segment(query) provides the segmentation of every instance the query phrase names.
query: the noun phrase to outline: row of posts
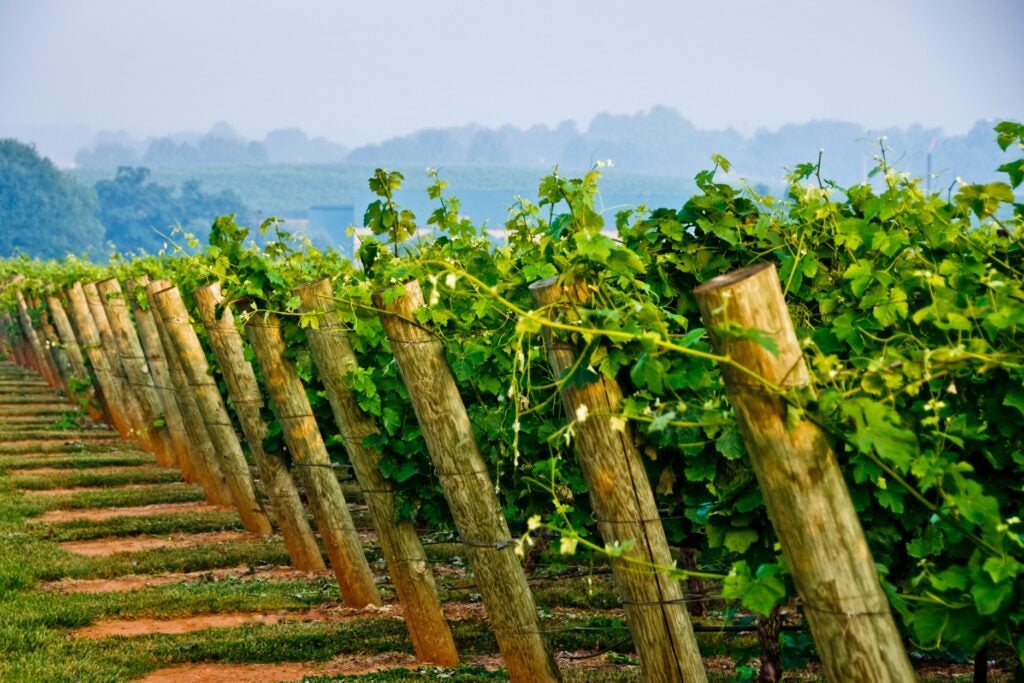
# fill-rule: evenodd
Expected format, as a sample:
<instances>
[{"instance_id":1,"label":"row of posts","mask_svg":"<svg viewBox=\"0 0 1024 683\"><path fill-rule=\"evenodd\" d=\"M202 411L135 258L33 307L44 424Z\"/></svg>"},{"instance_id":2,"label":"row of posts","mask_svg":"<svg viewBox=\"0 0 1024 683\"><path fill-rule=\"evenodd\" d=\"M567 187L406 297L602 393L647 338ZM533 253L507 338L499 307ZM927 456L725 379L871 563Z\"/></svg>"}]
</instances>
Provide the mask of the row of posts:
<instances>
[{"instance_id":1,"label":"row of posts","mask_svg":"<svg viewBox=\"0 0 1024 683\"><path fill-rule=\"evenodd\" d=\"M10 342L15 359L86 405L91 414L154 453L159 465L180 468L185 479L200 484L210 502L235 506L246 530L261 535L280 533L294 567L309 570L326 568L312 528L316 527L345 602L354 607L380 604L380 597L301 380L286 353L279 321L273 313L252 314L243 326L258 368L246 360L243 337L217 282L194 291L194 301L269 504L262 506L235 428L181 293L170 282L139 277L122 284L115 279L75 284L38 302L29 299L13 285L18 320L3 320L18 333ZM913 674L835 458L825 436L809 421L787 429L784 401L726 365L724 375L743 435L829 681L913 681ZM413 320L425 301L415 280L397 300L375 297L383 325L469 561L509 674L514 681L558 681L560 675L493 485L439 338ZM633 544L611 564L646 681L702 682L706 676L679 582L667 574L673 559L631 429L612 419L620 410L622 391L614 381L604 378L582 387L565 383L560 396L568 416L589 415L575 427L575 445L603 542ZM343 378L358 366L326 279L296 288L303 311L320 317L307 331L309 347L368 508L417 655L423 662L452 667L460 661L425 552L411 522L396 519L394 491L379 470L380 453L364 444L380 428L359 406ZM736 322L772 333L781 352L774 356L750 341L711 337L719 352L756 371L777 386L792 386L809 381L773 267L759 267L711 281L695 291L710 330L718 320ZM562 321L588 296L585 288L564 289L553 279L532 285L538 312ZM255 375L260 370L291 458L265 448L265 400ZM576 365L576 349L545 328L545 348L555 377ZM300 487L308 500L313 526L301 502Z\"/></svg>"}]
</instances>

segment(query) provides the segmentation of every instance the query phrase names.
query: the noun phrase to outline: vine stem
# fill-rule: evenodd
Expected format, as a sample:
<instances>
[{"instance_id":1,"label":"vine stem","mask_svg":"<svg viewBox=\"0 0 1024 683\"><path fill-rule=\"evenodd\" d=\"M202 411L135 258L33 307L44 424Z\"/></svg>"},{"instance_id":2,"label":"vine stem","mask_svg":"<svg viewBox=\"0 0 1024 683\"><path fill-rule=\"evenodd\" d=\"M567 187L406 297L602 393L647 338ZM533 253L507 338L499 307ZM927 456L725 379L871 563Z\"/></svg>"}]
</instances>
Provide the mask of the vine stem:
<instances>
[{"instance_id":1,"label":"vine stem","mask_svg":"<svg viewBox=\"0 0 1024 683\"><path fill-rule=\"evenodd\" d=\"M519 316L539 326L566 332L595 336L601 336L618 341L648 341L658 348L730 367L754 380L776 395L783 397L784 393L780 387L768 381L757 373L736 362L730 357L688 348L667 340L655 334L641 335L602 328L573 325L550 320L541 310L533 311L522 308L501 295L495 289L467 272L441 261L425 261L423 265L433 265L467 280L479 290L485 293Z\"/></svg>"}]
</instances>

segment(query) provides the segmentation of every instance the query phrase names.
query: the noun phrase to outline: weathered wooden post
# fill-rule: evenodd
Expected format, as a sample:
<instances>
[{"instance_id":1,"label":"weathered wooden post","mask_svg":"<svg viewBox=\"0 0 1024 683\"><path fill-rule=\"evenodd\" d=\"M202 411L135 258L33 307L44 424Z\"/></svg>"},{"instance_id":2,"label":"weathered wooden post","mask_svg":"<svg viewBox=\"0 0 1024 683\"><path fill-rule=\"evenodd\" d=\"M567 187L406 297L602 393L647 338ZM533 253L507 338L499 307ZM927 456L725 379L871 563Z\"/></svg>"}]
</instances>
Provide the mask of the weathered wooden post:
<instances>
[{"instance_id":1,"label":"weathered wooden post","mask_svg":"<svg viewBox=\"0 0 1024 683\"><path fill-rule=\"evenodd\" d=\"M128 382L139 401L142 421L158 463L163 466L174 467L178 465L177 458L166 424L163 407L154 385L153 377L126 304L120 284L116 279L112 278L95 283L108 319L118 354Z\"/></svg>"},{"instance_id":2,"label":"weathered wooden post","mask_svg":"<svg viewBox=\"0 0 1024 683\"><path fill-rule=\"evenodd\" d=\"M52 367L56 370L59 381L59 389L70 395L70 379L71 375L70 360L60 340L56 330L50 319L48 311L37 298L33 298L33 307L42 308L39 314L38 332L45 349L48 353L48 359Z\"/></svg>"},{"instance_id":3,"label":"weathered wooden post","mask_svg":"<svg viewBox=\"0 0 1024 683\"><path fill-rule=\"evenodd\" d=\"M102 420L112 424L112 420L103 410L94 386L90 379L90 374L78 340L75 335L62 301L55 293L46 296L50 316L62 345L67 355L71 373L68 390L79 399L83 401L92 420Z\"/></svg>"},{"instance_id":4,"label":"weathered wooden post","mask_svg":"<svg viewBox=\"0 0 1024 683\"><path fill-rule=\"evenodd\" d=\"M282 426L283 436L303 482L311 508L345 601L356 607L381 604L381 599L337 477L332 467L304 388L292 364L284 358L285 345L276 316L270 313L250 317L246 324L247 333L264 378L267 391L275 413Z\"/></svg>"},{"instance_id":5,"label":"weathered wooden post","mask_svg":"<svg viewBox=\"0 0 1024 683\"><path fill-rule=\"evenodd\" d=\"M92 366L106 413L110 416L112 425L124 438L131 438L132 426L125 414L116 383L111 373L107 356L101 348L102 343L86 299L81 283L75 283L66 289L66 293L70 306L69 311L74 331Z\"/></svg>"},{"instance_id":6,"label":"weathered wooden post","mask_svg":"<svg viewBox=\"0 0 1024 683\"><path fill-rule=\"evenodd\" d=\"M736 412L739 427L795 585L828 679L840 683L853 681L868 683L914 681L915 676L878 579L876 568L827 435L809 419L787 427L785 400L744 372L724 363L721 368L729 399ZM807 384L810 380L774 266L762 263L715 278L693 290L716 352L784 391ZM779 351L774 355L757 342L715 332L725 323L760 330L771 337Z\"/></svg>"},{"instance_id":7,"label":"weathered wooden post","mask_svg":"<svg viewBox=\"0 0 1024 683\"><path fill-rule=\"evenodd\" d=\"M574 421L574 444L587 485L598 528L606 544L634 541L633 547L611 561L613 573L623 598L628 624L647 681L706 681L706 674L686 607L681 584L668 575L674 563L643 461L629 425L616 427L612 419L621 412L622 394L618 383L605 377L600 377L584 387L563 381L559 392L567 415ZM587 293L581 288L565 290L558 282L558 277L535 282L530 288L537 307L553 319L559 314L558 304L584 301ZM548 359L555 378L559 378L577 363L576 349L545 328L543 334Z\"/></svg>"},{"instance_id":8,"label":"weathered wooden post","mask_svg":"<svg viewBox=\"0 0 1024 683\"><path fill-rule=\"evenodd\" d=\"M198 471L201 465L197 465L189 447L189 440L173 386L155 317L149 306L140 302L146 297L145 288L149 281L148 275L128 279L125 284L126 299L134 319L140 347L145 358L151 379L164 420L170 449L187 482L201 482L202 478Z\"/></svg>"},{"instance_id":9,"label":"weathered wooden post","mask_svg":"<svg viewBox=\"0 0 1024 683\"><path fill-rule=\"evenodd\" d=\"M219 282L215 282L195 290L194 296L204 326L226 382L230 399L240 423L247 442L259 469L264 488L270 501L276 524L280 531L293 566L307 571L324 570L325 564L306 516L300 496L282 454L265 450L263 443L267 429L260 412L264 403L256 377L251 365L245 358L243 341L234 320L230 306L224 306ZM218 306L222 310L218 318Z\"/></svg>"},{"instance_id":10,"label":"weathered wooden post","mask_svg":"<svg viewBox=\"0 0 1024 683\"><path fill-rule=\"evenodd\" d=\"M379 433L376 423L359 406L353 393L345 384L344 377L359 366L336 312L329 280L323 279L296 288L302 311L318 314L318 325L306 329L311 354L323 383L357 480L364 494L383 554L388 566L418 658L422 661L445 666L457 666L459 657L450 628L443 614L432 571L414 526L410 520L396 521L395 493L379 469L380 453L363 445L365 437Z\"/></svg>"},{"instance_id":11,"label":"weathered wooden post","mask_svg":"<svg viewBox=\"0 0 1024 683\"><path fill-rule=\"evenodd\" d=\"M381 318L455 522L463 541L506 666L513 681L559 681L560 673L540 628L535 603L523 570L514 552L515 544L501 511L492 480L478 446L464 405L445 357L442 343L415 322L415 310L425 305L418 281L405 284L406 294L389 304L380 291L374 295L374 304L382 310Z\"/></svg>"},{"instance_id":12,"label":"weathered wooden post","mask_svg":"<svg viewBox=\"0 0 1024 683\"><path fill-rule=\"evenodd\" d=\"M17 329L18 325L6 309L0 312L0 321L4 334L4 340L8 351L16 364L23 367L27 362L23 355L21 348L21 336Z\"/></svg>"},{"instance_id":13,"label":"weathered wooden post","mask_svg":"<svg viewBox=\"0 0 1024 683\"><path fill-rule=\"evenodd\" d=\"M0 324L2 328L7 349L17 365L23 366L28 362L22 352L20 335L16 330L17 325L8 311L5 310L0 313Z\"/></svg>"},{"instance_id":14,"label":"weathered wooden post","mask_svg":"<svg viewBox=\"0 0 1024 683\"><path fill-rule=\"evenodd\" d=\"M139 399L128 380L118 349L117 343L95 282L82 284L83 292L101 341L100 349L106 357L109 370L113 382L117 388L117 398L130 425L132 438L138 441L143 448L151 452L155 452L142 412L142 407Z\"/></svg>"},{"instance_id":15,"label":"weathered wooden post","mask_svg":"<svg viewBox=\"0 0 1024 683\"><path fill-rule=\"evenodd\" d=\"M147 301L149 306L148 312L160 338L160 347L167 366L167 370L184 429L180 436L184 438L183 444L178 446L179 454L184 449L190 456L194 472L202 485L208 499L214 504L233 505L232 497L215 448L207 430L194 393L189 384L176 349L172 342L162 318L156 308L155 293L171 287L170 281L159 279L145 284Z\"/></svg>"},{"instance_id":16,"label":"weathered wooden post","mask_svg":"<svg viewBox=\"0 0 1024 683\"><path fill-rule=\"evenodd\" d=\"M33 325L24 294L18 288L14 292L18 317L22 333L28 344L30 365L39 372L50 386L56 388L60 387L60 381L56 370L51 364L40 339Z\"/></svg>"},{"instance_id":17,"label":"weathered wooden post","mask_svg":"<svg viewBox=\"0 0 1024 683\"><path fill-rule=\"evenodd\" d=\"M176 286L155 293L155 303L195 397L211 440L219 457L220 469L224 475L244 527L251 532L263 535L271 535L271 525L257 499L250 472L232 423L200 342L191 323L181 295Z\"/></svg>"}]
</instances>

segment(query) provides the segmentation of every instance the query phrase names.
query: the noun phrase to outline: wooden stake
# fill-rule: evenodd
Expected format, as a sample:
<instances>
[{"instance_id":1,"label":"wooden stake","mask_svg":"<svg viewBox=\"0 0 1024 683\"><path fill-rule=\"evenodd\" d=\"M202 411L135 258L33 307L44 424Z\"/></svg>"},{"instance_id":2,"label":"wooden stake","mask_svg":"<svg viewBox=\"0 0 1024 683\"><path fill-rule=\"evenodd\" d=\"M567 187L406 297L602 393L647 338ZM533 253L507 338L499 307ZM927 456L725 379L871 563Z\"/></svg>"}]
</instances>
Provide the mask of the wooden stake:
<instances>
[{"instance_id":1,"label":"wooden stake","mask_svg":"<svg viewBox=\"0 0 1024 683\"><path fill-rule=\"evenodd\" d=\"M144 355L152 382L164 419L166 431L174 461L178 464L186 481L191 482L202 482L193 456L190 452L187 432L174 390L155 317L149 307L141 304L139 298L146 296L145 288L149 281L148 276L143 275L126 281L127 300L134 318L140 347Z\"/></svg>"},{"instance_id":2,"label":"wooden stake","mask_svg":"<svg viewBox=\"0 0 1024 683\"><path fill-rule=\"evenodd\" d=\"M292 364L284 358L285 346L276 315L265 313L250 318L246 324L247 333L263 376L268 394L281 425L284 438L305 487L311 508L345 601L355 607L381 604L381 599L337 477L333 470L304 388Z\"/></svg>"},{"instance_id":3,"label":"wooden stake","mask_svg":"<svg viewBox=\"0 0 1024 683\"><path fill-rule=\"evenodd\" d=\"M69 392L83 402L91 418L97 421L101 420L112 424L110 417L106 415L102 408L83 356L81 347L72 327L61 299L55 293L46 297L48 309L59 339L66 352L70 367L71 375L69 382ZM75 391L76 387L84 387Z\"/></svg>"},{"instance_id":4,"label":"wooden stake","mask_svg":"<svg viewBox=\"0 0 1024 683\"><path fill-rule=\"evenodd\" d=\"M828 679L835 682L902 682L916 680L879 581L877 570L831 446L825 433L808 419L787 427L787 403L749 375L725 364L720 369L770 515ZM774 266L763 263L715 278L693 290L715 350L773 385L788 389L808 384L809 376ZM726 323L759 330L770 336L779 350L774 355L759 343L716 332Z\"/></svg>"},{"instance_id":5,"label":"wooden stake","mask_svg":"<svg viewBox=\"0 0 1024 683\"><path fill-rule=\"evenodd\" d=\"M101 340L86 299L81 283L75 283L65 291L70 305L69 311L71 322L76 335L90 362L100 391L100 397L106 413L110 416L112 425L125 438L132 438L132 425L124 413L123 405L119 399L118 389L111 373L107 356L101 348Z\"/></svg>"},{"instance_id":6,"label":"wooden stake","mask_svg":"<svg viewBox=\"0 0 1024 683\"><path fill-rule=\"evenodd\" d=\"M155 294L171 287L169 280L159 279L146 284L146 295L152 319L159 335L164 358L167 363L167 370L184 427L185 447L190 456L194 471L203 487L207 497L213 504L233 505L230 489L220 464L215 447L210 437L193 391L188 381L176 349L170 338L163 320L156 308Z\"/></svg>"},{"instance_id":7,"label":"wooden stake","mask_svg":"<svg viewBox=\"0 0 1024 683\"><path fill-rule=\"evenodd\" d=\"M42 375L44 379L51 387L56 388L60 387L60 381L55 368L53 368L43 347L42 342L33 325L24 295L20 290L14 289L18 317L22 333L28 344L29 357L31 366Z\"/></svg>"},{"instance_id":8,"label":"wooden stake","mask_svg":"<svg viewBox=\"0 0 1024 683\"><path fill-rule=\"evenodd\" d=\"M48 352L48 359L52 367L56 370L59 383L58 389L62 390L70 396L69 383L71 375L70 360L50 319L47 309L41 307L41 302L34 298L32 303L34 308L42 308L39 314L38 331L45 350Z\"/></svg>"},{"instance_id":9,"label":"wooden stake","mask_svg":"<svg viewBox=\"0 0 1024 683\"><path fill-rule=\"evenodd\" d=\"M7 349L14 361L17 365L24 366L27 362L22 353L21 344L21 336L17 329L18 325L16 324L8 311L4 310L0 312L0 324L2 324L2 331Z\"/></svg>"},{"instance_id":10,"label":"wooden stake","mask_svg":"<svg viewBox=\"0 0 1024 683\"><path fill-rule=\"evenodd\" d=\"M259 468L261 479L268 496L275 519L294 567L308 571L325 570L324 562L284 456L277 452L267 452L263 444L267 428L261 413L264 403L256 377L251 365L245 358L243 342L234 320L230 306L225 306L219 283L215 282L198 289L193 294L212 347L227 384L229 396L252 454ZM218 307L222 313L217 316Z\"/></svg>"},{"instance_id":11,"label":"wooden stake","mask_svg":"<svg viewBox=\"0 0 1024 683\"><path fill-rule=\"evenodd\" d=\"M513 681L559 681L560 675L550 649L540 629L535 603L523 570L513 551L515 544L501 511L492 480L475 439L468 415L445 357L441 342L414 322L416 310L425 305L418 282L405 284L406 295L388 304L380 291L374 295L374 304L382 310L381 318L447 500L468 555L506 666Z\"/></svg>"},{"instance_id":12,"label":"wooden stake","mask_svg":"<svg viewBox=\"0 0 1024 683\"><path fill-rule=\"evenodd\" d=\"M159 465L176 468L178 462L166 423L163 406L154 385L153 377L126 304L120 284L115 277L96 283L98 293L107 316L126 378L138 400L143 424Z\"/></svg>"},{"instance_id":13,"label":"wooden stake","mask_svg":"<svg viewBox=\"0 0 1024 683\"><path fill-rule=\"evenodd\" d=\"M156 306L180 361L201 413L211 440L219 457L220 470L224 475L244 527L250 532L265 536L272 534L271 524L258 501L249 468L203 349L191 323L181 295L175 286L155 294Z\"/></svg>"},{"instance_id":14,"label":"wooden stake","mask_svg":"<svg viewBox=\"0 0 1024 683\"><path fill-rule=\"evenodd\" d=\"M668 575L667 569L675 566L642 459L629 425L616 427L612 419L621 412L622 394L618 382L600 376L595 382L581 386L564 381L559 392L567 415L573 420L574 444L588 489L599 530L606 544L632 541L636 544L621 556L611 560L612 569L623 599L628 623L646 681L707 681L697 643L684 602L682 586ZM536 305L555 318L558 303L567 303L567 296L578 302L587 298L583 290L564 291L556 277L533 283L530 288ZM554 337L548 327L543 334L549 362L555 378L559 378L576 365L577 355L574 346ZM651 565L666 569L652 570Z\"/></svg>"},{"instance_id":15,"label":"wooden stake","mask_svg":"<svg viewBox=\"0 0 1024 683\"><path fill-rule=\"evenodd\" d=\"M323 383L357 480L364 494L377 534L418 658L422 661L448 667L457 666L459 657L448 623L443 614L433 575L422 545L411 521L397 519L395 496L391 484L382 475L379 468L381 453L363 445L365 437L380 433L376 424L359 406L352 391L345 385L344 377L359 367L357 360L335 310L329 280L323 279L296 288L302 311L318 313L318 325L306 329L311 354Z\"/></svg>"},{"instance_id":16,"label":"wooden stake","mask_svg":"<svg viewBox=\"0 0 1024 683\"><path fill-rule=\"evenodd\" d=\"M142 447L151 452L155 452L144 417L140 400L128 380L112 329L95 282L82 284L83 291L101 341L100 349L107 358L108 367L117 392L116 396L131 427L131 437L139 442Z\"/></svg>"}]
</instances>

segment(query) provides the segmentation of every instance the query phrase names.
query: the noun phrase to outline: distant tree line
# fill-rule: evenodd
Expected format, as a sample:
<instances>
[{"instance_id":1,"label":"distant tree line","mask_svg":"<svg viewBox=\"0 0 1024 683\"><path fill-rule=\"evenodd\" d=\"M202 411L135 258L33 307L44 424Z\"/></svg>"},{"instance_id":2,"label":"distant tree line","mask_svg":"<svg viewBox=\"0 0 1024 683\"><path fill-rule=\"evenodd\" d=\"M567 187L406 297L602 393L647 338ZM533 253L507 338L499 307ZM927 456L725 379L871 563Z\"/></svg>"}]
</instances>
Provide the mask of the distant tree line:
<instances>
[{"instance_id":1,"label":"distant tree line","mask_svg":"<svg viewBox=\"0 0 1024 683\"><path fill-rule=\"evenodd\" d=\"M40 157L35 148L13 139L0 140L0 258L21 254L43 258L60 258L70 253L100 258L106 257L111 251L155 253L163 247L168 236L177 225L202 235L215 216L230 213L246 215L248 211L237 195L229 191L212 194L203 192L197 179L185 181L179 189L148 181L150 171L144 167L120 167L113 179L99 181L91 188L81 184L72 176L57 169L50 160Z\"/></svg>"},{"instance_id":2,"label":"distant tree line","mask_svg":"<svg viewBox=\"0 0 1024 683\"><path fill-rule=\"evenodd\" d=\"M303 163L337 163L345 160L349 152L348 148L319 136L311 138L297 128L278 129L268 133L262 141L247 140L241 136L228 124L220 122L205 134L185 134L155 138L145 142L140 142L123 133L106 133L99 136L95 144L79 151L75 158L77 166L85 168L113 168L123 166L165 167L172 166L228 166L276 163L292 164Z\"/></svg>"},{"instance_id":3,"label":"distant tree line","mask_svg":"<svg viewBox=\"0 0 1024 683\"><path fill-rule=\"evenodd\" d=\"M879 151L878 139L883 138L903 169L923 177L930 171L940 174L955 166L963 177L976 181L990 176L999 164L1000 152L992 139L990 123L980 121L965 135L944 135L940 129L919 126L874 130L842 121L819 121L787 125L775 131L762 129L747 137L733 130L701 130L673 109L659 106L631 115L599 114L583 132L570 120L553 127L538 124L524 130L507 125L494 130L476 125L421 130L376 144L350 149L321 137L311 138L297 128L274 130L261 141L247 140L226 123L219 123L205 134L182 134L141 142L122 134L106 134L75 158L80 167L108 168L142 165L146 167L284 164L356 164L370 166L471 166L549 168L556 164L570 173L591 167L597 159L612 159L630 173L691 177L705 166L710 153L725 155L750 180L772 184L779 182L785 164L815 160L819 149L824 149L823 173L842 184L861 183Z\"/></svg>"}]
</instances>

